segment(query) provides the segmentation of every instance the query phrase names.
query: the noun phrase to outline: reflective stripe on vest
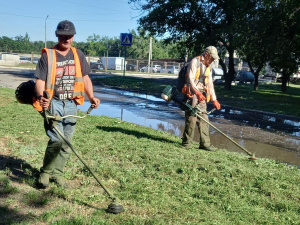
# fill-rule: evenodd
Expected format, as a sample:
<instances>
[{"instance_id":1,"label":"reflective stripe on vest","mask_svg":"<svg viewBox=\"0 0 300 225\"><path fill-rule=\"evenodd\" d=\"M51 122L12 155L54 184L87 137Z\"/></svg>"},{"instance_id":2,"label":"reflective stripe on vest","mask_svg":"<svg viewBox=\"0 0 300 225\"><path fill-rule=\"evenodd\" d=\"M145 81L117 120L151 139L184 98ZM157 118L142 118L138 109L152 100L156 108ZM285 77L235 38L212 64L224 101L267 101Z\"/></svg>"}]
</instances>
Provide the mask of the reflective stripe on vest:
<instances>
[{"instance_id":1,"label":"reflective stripe on vest","mask_svg":"<svg viewBox=\"0 0 300 225\"><path fill-rule=\"evenodd\" d=\"M211 96L209 92L208 85L210 72L210 70L211 72L210 67L207 67L206 69L204 82L205 88L205 92L207 93L206 97L206 101L209 102L211 98Z\"/></svg>"},{"instance_id":2,"label":"reflective stripe on vest","mask_svg":"<svg viewBox=\"0 0 300 225\"><path fill-rule=\"evenodd\" d=\"M75 100L76 104L83 105L84 101L85 92L84 89L84 84L82 76L81 65L80 61L76 48L72 47L71 48L74 56L75 72L75 79L73 95L73 99Z\"/></svg>"},{"instance_id":3,"label":"reflective stripe on vest","mask_svg":"<svg viewBox=\"0 0 300 225\"><path fill-rule=\"evenodd\" d=\"M50 97L51 100L54 94L54 90L56 77L56 50L54 49L48 49L46 48L42 50L42 55L44 51L45 52L47 53L48 68L48 72L46 80L45 88L48 93L49 93ZM54 71L55 73L55 75L53 77L52 75Z\"/></svg>"}]
</instances>

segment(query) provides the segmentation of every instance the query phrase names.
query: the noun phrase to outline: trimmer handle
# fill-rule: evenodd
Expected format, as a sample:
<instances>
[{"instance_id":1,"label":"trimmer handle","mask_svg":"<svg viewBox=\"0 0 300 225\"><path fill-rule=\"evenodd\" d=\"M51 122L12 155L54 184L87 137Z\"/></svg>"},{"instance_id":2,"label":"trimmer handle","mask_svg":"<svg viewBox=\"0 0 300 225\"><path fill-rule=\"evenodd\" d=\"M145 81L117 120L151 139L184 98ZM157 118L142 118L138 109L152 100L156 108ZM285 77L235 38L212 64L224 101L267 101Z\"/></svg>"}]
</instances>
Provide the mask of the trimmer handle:
<instances>
[{"instance_id":1,"label":"trimmer handle","mask_svg":"<svg viewBox=\"0 0 300 225\"><path fill-rule=\"evenodd\" d=\"M43 97L47 99L51 98L50 97L49 93L47 92L49 91L44 90L43 93Z\"/></svg>"},{"instance_id":2,"label":"trimmer handle","mask_svg":"<svg viewBox=\"0 0 300 225\"><path fill-rule=\"evenodd\" d=\"M93 109L92 104L87 111L86 114L90 114Z\"/></svg>"},{"instance_id":3,"label":"trimmer handle","mask_svg":"<svg viewBox=\"0 0 300 225\"><path fill-rule=\"evenodd\" d=\"M51 98L50 97L49 93L47 92L49 91L44 90L43 93L43 97L47 99ZM48 117L47 119L46 110L48 109L44 108L43 109L44 118L45 118L47 124L49 124Z\"/></svg>"}]
</instances>

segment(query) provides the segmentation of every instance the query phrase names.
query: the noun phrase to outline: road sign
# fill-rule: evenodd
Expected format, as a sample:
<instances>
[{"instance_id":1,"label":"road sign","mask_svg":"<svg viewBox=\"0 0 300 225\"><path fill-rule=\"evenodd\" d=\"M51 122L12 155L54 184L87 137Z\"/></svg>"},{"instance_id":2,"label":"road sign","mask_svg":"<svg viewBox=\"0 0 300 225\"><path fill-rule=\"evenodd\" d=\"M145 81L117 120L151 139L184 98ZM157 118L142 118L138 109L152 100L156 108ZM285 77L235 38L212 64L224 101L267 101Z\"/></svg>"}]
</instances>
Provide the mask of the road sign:
<instances>
[{"instance_id":1,"label":"road sign","mask_svg":"<svg viewBox=\"0 0 300 225\"><path fill-rule=\"evenodd\" d=\"M132 34L126 33L121 33L120 38L122 47L123 46L131 46L132 44Z\"/></svg>"}]
</instances>

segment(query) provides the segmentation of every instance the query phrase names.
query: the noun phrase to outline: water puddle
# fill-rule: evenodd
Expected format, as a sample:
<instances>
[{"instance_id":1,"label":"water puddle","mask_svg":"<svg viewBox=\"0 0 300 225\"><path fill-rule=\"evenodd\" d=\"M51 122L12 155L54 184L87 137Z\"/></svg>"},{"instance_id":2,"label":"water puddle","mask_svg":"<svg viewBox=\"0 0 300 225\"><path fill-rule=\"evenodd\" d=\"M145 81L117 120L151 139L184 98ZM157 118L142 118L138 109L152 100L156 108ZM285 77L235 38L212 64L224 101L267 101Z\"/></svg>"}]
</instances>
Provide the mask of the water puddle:
<instances>
[{"instance_id":1,"label":"water puddle","mask_svg":"<svg viewBox=\"0 0 300 225\"><path fill-rule=\"evenodd\" d=\"M300 166L300 128L300 121L293 118L283 118L279 115L267 115L263 113L243 111L226 107L222 107L221 111L216 111L210 115L210 122L249 151L255 154L257 157L273 159L282 162ZM163 100L154 96L113 89L99 88L95 89L95 95L101 99L101 103L98 109L91 112L91 115L104 116L108 116L154 129L168 132L181 138L184 127L184 113L173 103L167 103ZM213 145L219 148L226 149L236 152L244 152L242 150L218 132L211 128L211 141ZM90 107L90 102L85 102L83 106L78 107L81 111L85 111ZM199 135L196 131L195 137L194 141L199 141Z\"/></svg>"}]
</instances>

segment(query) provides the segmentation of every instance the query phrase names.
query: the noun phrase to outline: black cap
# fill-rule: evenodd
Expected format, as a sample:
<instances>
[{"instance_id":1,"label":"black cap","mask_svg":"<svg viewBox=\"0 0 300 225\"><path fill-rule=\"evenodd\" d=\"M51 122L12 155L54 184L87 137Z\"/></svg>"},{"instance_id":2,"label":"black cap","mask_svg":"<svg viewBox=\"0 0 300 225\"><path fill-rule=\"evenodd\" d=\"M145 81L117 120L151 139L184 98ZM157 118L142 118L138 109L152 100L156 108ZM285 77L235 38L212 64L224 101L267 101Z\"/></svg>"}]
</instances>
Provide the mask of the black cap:
<instances>
[{"instance_id":1,"label":"black cap","mask_svg":"<svg viewBox=\"0 0 300 225\"><path fill-rule=\"evenodd\" d=\"M72 35L76 34L76 32L75 27L73 23L67 20L65 20L60 22L59 23L57 26L56 32L55 32L57 37L57 35Z\"/></svg>"}]
</instances>

